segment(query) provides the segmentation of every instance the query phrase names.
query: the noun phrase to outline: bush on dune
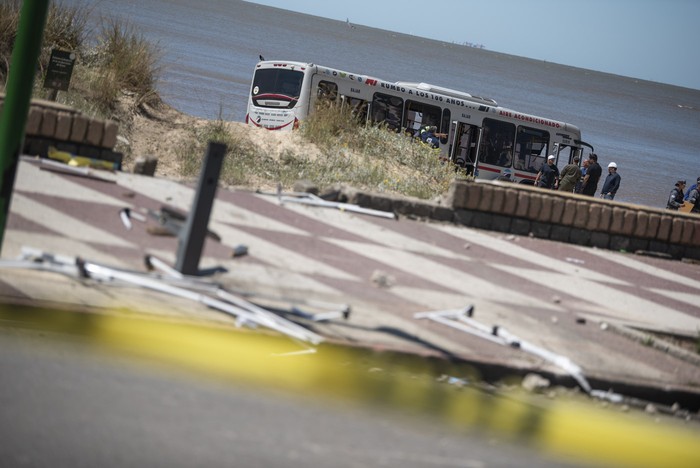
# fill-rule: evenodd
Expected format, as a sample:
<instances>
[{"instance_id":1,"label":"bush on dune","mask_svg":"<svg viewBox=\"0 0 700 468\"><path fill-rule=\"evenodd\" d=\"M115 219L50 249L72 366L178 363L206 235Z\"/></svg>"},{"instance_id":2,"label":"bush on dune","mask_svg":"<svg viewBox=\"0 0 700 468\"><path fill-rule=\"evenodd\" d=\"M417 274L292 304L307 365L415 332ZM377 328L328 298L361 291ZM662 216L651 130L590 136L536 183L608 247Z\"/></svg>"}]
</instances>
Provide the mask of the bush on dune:
<instances>
[{"instance_id":1,"label":"bush on dune","mask_svg":"<svg viewBox=\"0 0 700 468\"><path fill-rule=\"evenodd\" d=\"M99 28L95 31L90 27L93 8L87 4L65 5L60 1L49 5L35 81L34 97L43 97L46 93L42 87L52 49L73 51L77 57L69 92L60 94L60 101L78 108L90 114L111 117L122 93L129 93L136 97L136 103L157 101L156 83L159 70L159 49L147 40L128 22L111 18L103 18ZM9 0L0 3L0 84L6 84L21 11L21 0Z\"/></svg>"}]
</instances>

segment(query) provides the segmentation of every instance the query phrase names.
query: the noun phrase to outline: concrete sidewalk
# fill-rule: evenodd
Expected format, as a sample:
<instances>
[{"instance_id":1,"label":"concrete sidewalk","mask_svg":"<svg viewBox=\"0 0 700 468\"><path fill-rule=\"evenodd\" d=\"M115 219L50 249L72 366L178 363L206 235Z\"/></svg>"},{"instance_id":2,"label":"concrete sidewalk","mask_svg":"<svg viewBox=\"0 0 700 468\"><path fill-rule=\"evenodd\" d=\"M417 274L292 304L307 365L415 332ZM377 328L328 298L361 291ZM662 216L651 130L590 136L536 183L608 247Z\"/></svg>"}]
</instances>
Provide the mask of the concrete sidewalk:
<instances>
[{"instance_id":1,"label":"concrete sidewalk","mask_svg":"<svg viewBox=\"0 0 700 468\"><path fill-rule=\"evenodd\" d=\"M535 371L568 383L573 381L561 367L516 347L502 345L428 320L415 318L415 313L474 307L474 319L484 326L503 328L523 341L577 364L594 388L638 395L669 404L678 399L700 402L700 355L691 351L665 352L658 349L659 341L641 333L650 332L681 336L697 342L700 329L700 265L631 255L526 237L505 235L448 224L407 219L394 220L295 204L280 205L275 196L219 188L209 227L221 240L207 239L200 267L226 270L208 278L231 288L278 299L277 303L313 300L351 305L351 318L313 324L314 330L328 340L364 347L463 360L483 368L485 376L495 369L519 375ZM174 265L178 239L156 234L157 222L132 220L133 228L128 230L118 214L124 207L138 213L167 205L188 211L195 189L172 181L124 173L106 174L107 181L50 172L24 160L20 163L2 253L3 260L16 259L24 246L58 254L75 256L114 267L145 272L144 257L147 253ZM234 325L234 319L197 303L141 289L83 282L47 272L1 269L0 296L3 302L56 303L69 307L94 307L136 311ZM232 252L239 243L248 246L248 255L233 258Z\"/></svg>"}]
</instances>

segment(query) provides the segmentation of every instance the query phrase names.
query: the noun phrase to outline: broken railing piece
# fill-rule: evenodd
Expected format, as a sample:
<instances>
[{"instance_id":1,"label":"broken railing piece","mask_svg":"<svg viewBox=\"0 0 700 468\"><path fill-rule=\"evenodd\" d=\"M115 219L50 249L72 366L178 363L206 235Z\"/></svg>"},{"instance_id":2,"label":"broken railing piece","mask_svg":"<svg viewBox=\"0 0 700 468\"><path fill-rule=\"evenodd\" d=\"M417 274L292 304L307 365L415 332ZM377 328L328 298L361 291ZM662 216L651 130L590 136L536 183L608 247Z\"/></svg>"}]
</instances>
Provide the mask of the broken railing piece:
<instances>
[{"instance_id":1,"label":"broken railing piece","mask_svg":"<svg viewBox=\"0 0 700 468\"><path fill-rule=\"evenodd\" d=\"M131 230L133 227L131 220L135 219L142 222L146 222L146 217L140 213L134 211L127 207L120 210L119 214L123 224L127 230Z\"/></svg>"},{"instance_id":2,"label":"broken railing piece","mask_svg":"<svg viewBox=\"0 0 700 468\"><path fill-rule=\"evenodd\" d=\"M361 207L361 206L353 204L326 200L314 194L306 192L297 192L283 193L279 188L275 195L277 196L280 204L283 205L286 203L294 203L327 208L334 208L343 211L369 215L391 219L396 219L395 213L391 212Z\"/></svg>"},{"instance_id":3,"label":"broken railing piece","mask_svg":"<svg viewBox=\"0 0 700 468\"><path fill-rule=\"evenodd\" d=\"M198 292L186 287L188 278L171 278L180 284L175 284L158 276L113 268L87 261L81 258L49 254L42 251L24 247L19 261L1 261L0 266L8 268L26 268L59 273L74 277L105 282L120 282L195 301L236 318L236 325L260 326L268 328L298 340L316 345L324 341L321 336L301 326L223 290L220 286L212 285L208 292ZM203 282L196 281L191 284L196 288L203 289Z\"/></svg>"},{"instance_id":4,"label":"broken railing piece","mask_svg":"<svg viewBox=\"0 0 700 468\"><path fill-rule=\"evenodd\" d=\"M245 298L262 297L261 295L256 295L239 292L228 291L220 286L183 275L164 261L152 255L145 255L145 266L150 270L158 270L169 277L171 281L184 281L190 288L203 289L209 293L214 294L227 301L237 305L246 304L253 306L257 310L266 308ZM301 301L294 301L290 299L273 298L275 300L289 302L296 302L319 308L325 308L332 309L324 312L313 313L302 310L297 304L283 311L310 321L319 322L342 318L347 320L351 312L350 306L346 304L334 304L318 301L305 300Z\"/></svg>"},{"instance_id":5,"label":"broken railing piece","mask_svg":"<svg viewBox=\"0 0 700 468\"><path fill-rule=\"evenodd\" d=\"M565 356L557 354L526 341L509 332L502 327L495 325L491 327L479 322L473 318L474 306L470 306L462 309L415 313L414 318L419 319L429 319L442 324L480 337L499 344L516 348L537 356L564 370L575 379L586 393L592 394L593 390L584 375L581 368ZM599 391L593 396L600 396Z\"/></svg>"}]
</instances>

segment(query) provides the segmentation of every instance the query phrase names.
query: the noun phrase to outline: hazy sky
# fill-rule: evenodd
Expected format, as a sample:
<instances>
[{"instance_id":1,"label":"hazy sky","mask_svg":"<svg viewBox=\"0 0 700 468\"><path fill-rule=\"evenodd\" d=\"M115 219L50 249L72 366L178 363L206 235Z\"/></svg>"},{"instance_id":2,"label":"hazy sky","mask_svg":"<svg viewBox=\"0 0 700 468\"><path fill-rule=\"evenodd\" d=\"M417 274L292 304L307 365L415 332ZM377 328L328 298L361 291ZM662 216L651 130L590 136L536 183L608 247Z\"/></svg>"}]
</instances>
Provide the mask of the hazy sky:
<instances>
[{"instance_id":1,"label":"hazy sky","mask_svg":"<svg viewBox=\"0 0 700 468\"><path fill-rule=\"evenodd\" d=\"M653 81L700 89L700 0L412 0L353 0L320 2L316 0L253 0L257 3L343 21L347 19L352 23L451 42L482 44L489 50Z\"/></svg>"}]
</instances>

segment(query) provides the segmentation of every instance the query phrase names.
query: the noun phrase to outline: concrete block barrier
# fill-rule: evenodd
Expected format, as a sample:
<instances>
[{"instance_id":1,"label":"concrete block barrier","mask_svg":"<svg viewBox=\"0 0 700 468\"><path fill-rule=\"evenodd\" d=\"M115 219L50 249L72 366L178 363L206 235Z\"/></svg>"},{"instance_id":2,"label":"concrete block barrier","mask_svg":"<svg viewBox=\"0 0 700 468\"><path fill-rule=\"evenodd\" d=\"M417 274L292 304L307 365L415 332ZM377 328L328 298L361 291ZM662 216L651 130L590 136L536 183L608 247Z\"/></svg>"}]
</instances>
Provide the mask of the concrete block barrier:
<instances>
[{"instance_id":1,"label":"concrete block barrier","mask_svg":"<svg viewBox=\"0 0 700 468\"><path fill-rule=\"evenodd\" d=\"M23 152L29 155L44 157L48 157L48 148L52 146L68 151L77 156L81 156L113 162L121 169L123 154L114 151L117 142L118 124L110 120L104 120L87 116L73 108L50 101L32 99L27 119ZM0 107L4 101L4 94L0 94Z\"/></svg>"},{"instance_id":2,"label":"concrete block barrier","mask_svg":"<svg viewBox=\"0 0 700 468\"><path fill-rule=\"evenodd\" d=\"M70 137L72 122L72 118L71 114L66 112L60 111L57 115L56 127L55 131L54 136L57 140L64 141L68 141Z\"/></svg>"},{"instance_id":3,"label":"concrete block barrier","mask_svg":"<svg viewBox=\"0 0 700 468\"><path fill-rule=\"evenodd\" d=\"M69 137L69 141L77 143L81 143L85 140L87 132L88 125L90 120L85 116L81 115L73 116L71 129L71 133Z\"/></svg>"}]
</instances>

